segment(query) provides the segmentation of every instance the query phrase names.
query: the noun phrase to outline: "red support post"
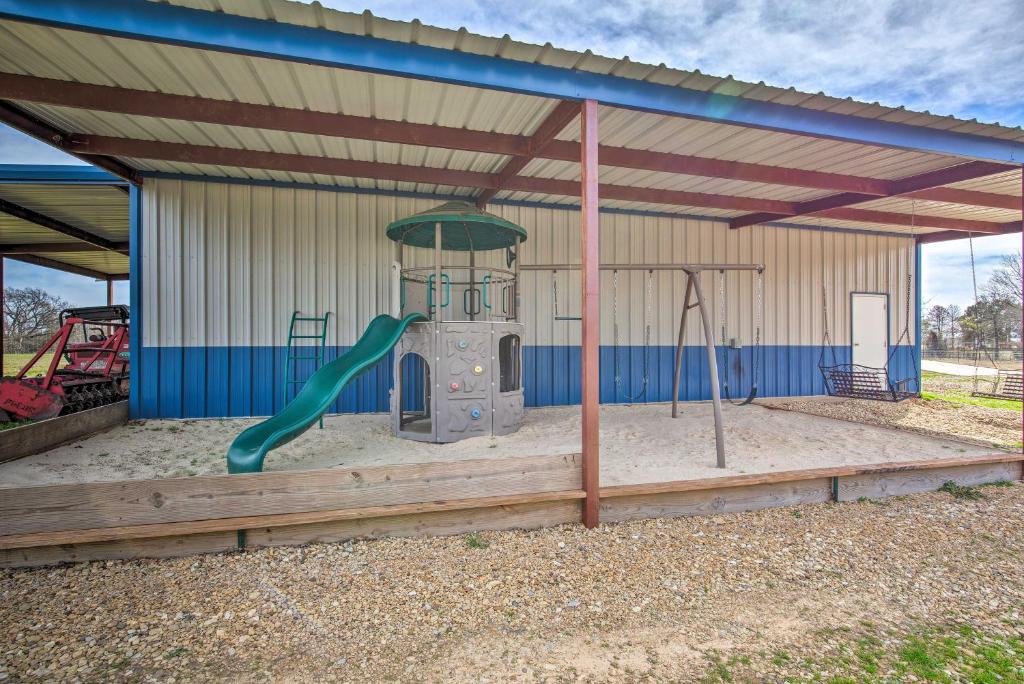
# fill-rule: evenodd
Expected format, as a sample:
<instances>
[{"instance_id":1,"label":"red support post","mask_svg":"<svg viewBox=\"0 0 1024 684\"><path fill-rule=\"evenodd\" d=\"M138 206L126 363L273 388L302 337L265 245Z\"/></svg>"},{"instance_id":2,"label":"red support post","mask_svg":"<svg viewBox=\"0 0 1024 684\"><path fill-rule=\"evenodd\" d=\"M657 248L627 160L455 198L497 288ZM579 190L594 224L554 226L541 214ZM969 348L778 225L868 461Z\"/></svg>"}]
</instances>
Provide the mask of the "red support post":
<instances>
[{"instance_id":1,"label":"red support post","mask_svg":"<svg viewBox=\"0 0 1024 684\"><path fill-rule=\"evenodd\" d=\"M583 522L588 529L599 525L599 379L600 328L599 271L598 154L598 104L594 99L582 102L581 121L581 191L582 327L582 479L586 497L584 501Z\"/></svg>"},{"instance_id":2,"label":"red support post","mask_svg":"<svg viewBox=\"0 0 1024 684\"><path fill-rule=\"evenodd\" d=\"M5 328L4 326L5 318L4 313L5 309L4 294L4 257L0 253L0 378L4 377L3 367L4 355Z\"/></svg>"}]
</instances>

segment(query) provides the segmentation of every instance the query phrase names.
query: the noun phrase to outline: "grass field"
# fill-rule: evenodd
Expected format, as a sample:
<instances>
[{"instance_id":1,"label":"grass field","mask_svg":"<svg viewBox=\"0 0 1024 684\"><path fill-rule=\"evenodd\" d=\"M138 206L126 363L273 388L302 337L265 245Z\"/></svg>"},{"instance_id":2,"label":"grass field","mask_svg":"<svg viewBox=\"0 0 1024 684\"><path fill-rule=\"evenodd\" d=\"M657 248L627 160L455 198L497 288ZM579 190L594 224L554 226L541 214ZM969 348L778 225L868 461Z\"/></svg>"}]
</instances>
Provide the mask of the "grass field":
<instances>
[{"instance_id":1,"label":"grass field","mask_svg":"<svg viewBox=\"0 0 1024 684\"><path fill-rule=\"evenodd\" d=\"M33 355L25 353L23 354L4 354L3 365L3 376L10 376L15 374L20 371L22 367L30 361ZM28 374L32 375L45 373L52 358L52 355L46 355L37 362Z\"/></svg>"},{"instance_id":2,"label":"grass field","mask_svg":"<svg viewBox=\"0 0 1024 684\"><path fill-rule=\"evenodd\" d=\"M925 371L922 375L922 398L926 400L940 400L955 403L1022 412L1022 401L1017 401L970 396L974 386L973 378L968 376L954 376ZM982 390L989 382L983 378L979 386Z\"/></svg>"}]
</instances>

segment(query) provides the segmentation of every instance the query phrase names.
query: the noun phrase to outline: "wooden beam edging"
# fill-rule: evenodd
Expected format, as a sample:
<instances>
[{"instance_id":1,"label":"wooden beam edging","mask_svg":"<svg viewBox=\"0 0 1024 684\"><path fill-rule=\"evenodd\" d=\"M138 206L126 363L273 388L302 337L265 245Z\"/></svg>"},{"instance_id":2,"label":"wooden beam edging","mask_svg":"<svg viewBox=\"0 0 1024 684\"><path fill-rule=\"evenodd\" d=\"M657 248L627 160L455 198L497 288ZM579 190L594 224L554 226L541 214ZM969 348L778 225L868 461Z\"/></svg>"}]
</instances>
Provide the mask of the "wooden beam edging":
<instances>
[{"instance_id":1,"label":"wooden beam edging","mask_svg":"<svg viewBox=\"0 0 1024 684\"><path fill-rule=\"evenodd\" d=\"M129 480L0 489L0 540L16 535L118 528L137 528L160 524L194 523L204 521L352 510L357 518L372 509L390 510L399 505L424 505L492 497L528 496L570 490L582 490L579 454L553 455L378 466L142 480Z\"/></svg>"},{"instance_id":2,"label":"wooden beam edging","mask_svg":"<svg viewBox=\"0 0 1024 684\"><path fill-rule=\"evenodd\" d=\"M46 546L175 536L229 531L258 529L341 521L484 508L585 499L583 490L563 490L530 494L482 497L476 498L383 506L230 518L143 525L0 536L0 550Z\"/></svg>"},{"instance_id":3,"label":"wooden beam edging","mask_svg":"<svg viewBox=\"0 0 1024 684\"><path fill-rule=\"evenodd\" d=\"M1005 453L971 457L956 457L923 460L783 471L775 472L653 483L601 486L600 499L630 496L718 489L766 484L774 484L826 478L836 478L863 475L914 471L996 463L1024 462L1024 454Z\"/></svg>"},{"instance_id":4,"label":"wooden beam edging","mask_svg":"<svg viewBox=\"0 0 1024 684\"><path fill-rule=\"evenodd\" d=\"M18 533L0 536L0 550L131 540L286 527L355 520L566 501L584 500L587 494L580 488L453 499L438 499L407 503L175 521L170 522ZM1024 463L1024 454L1005 453L971 457L961 457L800 470L643 484L613 485L600 488L601 499L719 490L821 480L829 483L830 495L834 499L840 478L891 473L927 472L946 468L1007 463ZM523 460L568 459L575 471L579 473L578 454L406 465L410 468L442 469L469 463L479 465ZM0 490L0 510L3 506L4 495L12 491L49 489L54 490L89 485L53 485L53 486ZM181 481L202 484L203 480L245 477L241 476L211 476L204 478L182 478ZM193 496L200 499L213 499L199 487ZM376 469L384 473L404 466L383 466ZM290 473L257 473L255 476L284 476ZM324 473L326 471L302 471L291 475ZM419 484L430 486L430 478L419 478ZM355 472L341 469L326 469L330 471ZM156 480L134 482L160 483Z\"/></svg>"},{"instance_id":5,"label":"wooden beam edging","mask_svg":"<svg viewBox=\"0 0 1024 684\"><path fill-rule=\"evenodd\" d=\"M45 420L26 423L0 432L0 463L12 461L51 449L65 443L90 436L128 422L128 401L120 401L111 404Z\"/></svg>"}]
</instances>

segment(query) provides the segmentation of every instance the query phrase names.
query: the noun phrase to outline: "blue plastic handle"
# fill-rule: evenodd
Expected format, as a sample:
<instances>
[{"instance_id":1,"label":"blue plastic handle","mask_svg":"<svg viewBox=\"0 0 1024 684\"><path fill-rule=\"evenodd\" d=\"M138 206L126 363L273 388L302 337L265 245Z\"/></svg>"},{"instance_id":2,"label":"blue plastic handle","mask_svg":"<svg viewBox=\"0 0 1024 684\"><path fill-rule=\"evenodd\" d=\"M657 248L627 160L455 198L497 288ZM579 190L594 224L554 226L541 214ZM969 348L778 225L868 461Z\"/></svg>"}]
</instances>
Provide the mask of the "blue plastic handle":
<instances>
[{"instance_id":1,"label":"blue plastic handle","mask_svg":"<svg viewBox=\"0 0 1024 684\"><path fill-rule=\"evenodd\" d=\"M449 306L451 293L451 285L450 276L442 272L441 277L442 284L444 287L444 295L442 301L441 308L445 308ZM431 274L428 278L428 309L433 308L433 292L434 288L435 274Z\"/></svg>"},{"instance_id":2,"label":"blue plastic handle","mask_svg":"<svg viewBox=\"0 0 1024 684\"><path fill-rule=\"evenodd\" d=\"M488 301L488 287L492 277L491 274L488 274L483 277L482 282L482 299L483 307L487 309L491 309L492 308Z\"/></svg>"}]
</instances>

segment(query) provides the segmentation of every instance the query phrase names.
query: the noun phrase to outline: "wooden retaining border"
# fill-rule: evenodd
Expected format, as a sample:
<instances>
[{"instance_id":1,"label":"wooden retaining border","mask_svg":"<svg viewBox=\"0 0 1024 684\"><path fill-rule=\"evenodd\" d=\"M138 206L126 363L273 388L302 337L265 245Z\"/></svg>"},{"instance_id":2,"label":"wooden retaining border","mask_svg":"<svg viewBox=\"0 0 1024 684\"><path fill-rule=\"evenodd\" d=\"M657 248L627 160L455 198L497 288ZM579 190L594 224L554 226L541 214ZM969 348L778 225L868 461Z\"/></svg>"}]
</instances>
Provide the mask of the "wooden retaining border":
<instances>
[{"instance_id":1,"label":"wooden retaining border","mask_svg":"<svg viewBox=\"0 0 1024 684\"><path fill-rule=\"evenodd\" d=\"M0 489L0 567L16 567L101 559L177 556L263 546L294 545L368 537L454 534L477 530L530 529L580 521L583 498L580 455L561 455L338 469L90 483ZM883 497L935 490L948 480L967 485L1021 479L1024 454L1003 454L802 470L657 483L601 487L600 513L602 522L747 511L782 506Z\"/></svg>"},{"instance_id":2,"label":"wooden retaining border","mask_svg":"<svg viewBox=\"0 0 1024 684\"><path fill-rule=\"evenodd\" d=\"M128 401L123 401L103 406L16 427L0 431L0 463L11 461L48 450L60 445L127 423L128 419Z\"/></svg>"}]
</instances>

